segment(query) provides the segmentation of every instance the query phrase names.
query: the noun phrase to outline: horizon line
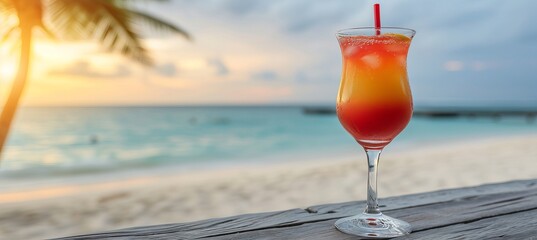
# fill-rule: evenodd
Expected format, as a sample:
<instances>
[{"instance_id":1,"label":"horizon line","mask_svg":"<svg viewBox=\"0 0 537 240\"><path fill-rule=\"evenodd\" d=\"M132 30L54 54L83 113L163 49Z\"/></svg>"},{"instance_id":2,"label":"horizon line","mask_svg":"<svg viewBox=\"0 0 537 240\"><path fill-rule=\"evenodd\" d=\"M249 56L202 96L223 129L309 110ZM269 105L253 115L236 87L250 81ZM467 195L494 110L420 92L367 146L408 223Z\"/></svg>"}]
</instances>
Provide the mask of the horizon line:
<instances>
[{"instance_id":1,"label":"horizon line","mask_svg":"<svg viewBox=\"0 0 537 240\"><path fill-rule=\"evenodd\" d=\"M88 104L72 105L24 105L20 108L118 108L123 107L127 108L132 107L132 108L139 107L335 107L336 103L335 101L333 102L306 102L270 103L171 103L149 104L102 104L92 105ZM467 107L471 108L480 107L500 107L518 108L537 107L537 101L528 100L528 101L477 101L472 102L462 101L443 101L418 103L414 102L414 108L432 108L439 107L443 108L448 107L453 107L462 108Z\"/></svg>"}]
</instances>

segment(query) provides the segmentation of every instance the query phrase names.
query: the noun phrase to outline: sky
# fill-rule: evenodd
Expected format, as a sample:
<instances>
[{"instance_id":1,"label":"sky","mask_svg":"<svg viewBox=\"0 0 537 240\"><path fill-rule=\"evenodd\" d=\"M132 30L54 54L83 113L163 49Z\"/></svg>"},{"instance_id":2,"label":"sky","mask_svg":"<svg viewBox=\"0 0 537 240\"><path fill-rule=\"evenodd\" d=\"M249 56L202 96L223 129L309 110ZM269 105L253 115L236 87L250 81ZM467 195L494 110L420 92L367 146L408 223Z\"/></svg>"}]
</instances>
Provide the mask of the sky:
<instances>
[{"instance_id":1,"label":"sky","mask_svg":"<svg viewBox=\"0 0 537 240\"><path fill-rule=\"evenodd\" d=\"M408 72L415 105L432 105L533 104L537 106L537 14L537 1L528 0L506 1L495 0L467 1L463 0L443 1L408 0L391 1L249 0L179 0L161 3L140 3L136 7L180 26L193 35L193 41L187 41L179 36L151 31L143 29L146 44L157 64L152 68L145 68L120 56L106 53L97 44L90 42L59 42L43 39L36 41L30 81L22 103L27 106L71 105L168 105L213 104L334 104L341 72L341 54L334 33L340 29L373 25L372 4L380 1L383 26L394 26L411 28L417 31L408 55ZM16 64L15 55L7 43L0 45L0 92L5 98Z\"/></svg>"}]
</instances>

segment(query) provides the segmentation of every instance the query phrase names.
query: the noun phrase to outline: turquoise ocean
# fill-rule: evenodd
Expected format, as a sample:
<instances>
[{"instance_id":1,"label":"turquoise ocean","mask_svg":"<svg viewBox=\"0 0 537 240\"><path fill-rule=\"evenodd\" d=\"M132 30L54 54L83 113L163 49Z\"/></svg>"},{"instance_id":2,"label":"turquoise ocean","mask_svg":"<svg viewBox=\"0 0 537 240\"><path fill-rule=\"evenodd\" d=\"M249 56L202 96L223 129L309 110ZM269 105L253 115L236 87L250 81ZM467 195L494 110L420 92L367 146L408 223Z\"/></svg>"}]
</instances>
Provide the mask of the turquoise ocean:
<instances>
[{"instance_id":1,"label":"turquoise ocean","mask_svg":"<svg viewBox=\"0 0 537 240\"><path fill-rule=\"evenodd\" d=\"M204 166L229 165L245 163L262 163L272 161L291 161L333 157L358 153L362 150L343 129L335 115L306 115L299 106L245 106L239 107L223 106L203 107L25 107L19 112L0 166L0 180L34 180L54 178L63 180L78 176L95 176L95 174L165 168L184 169L194 166ZM442 118L414 117L407 128L388 147L391 151L424 147L428 145L455 141L533 133L537 133L537 123L521 117L485 118Z\"/></svg>"}]
</instances>

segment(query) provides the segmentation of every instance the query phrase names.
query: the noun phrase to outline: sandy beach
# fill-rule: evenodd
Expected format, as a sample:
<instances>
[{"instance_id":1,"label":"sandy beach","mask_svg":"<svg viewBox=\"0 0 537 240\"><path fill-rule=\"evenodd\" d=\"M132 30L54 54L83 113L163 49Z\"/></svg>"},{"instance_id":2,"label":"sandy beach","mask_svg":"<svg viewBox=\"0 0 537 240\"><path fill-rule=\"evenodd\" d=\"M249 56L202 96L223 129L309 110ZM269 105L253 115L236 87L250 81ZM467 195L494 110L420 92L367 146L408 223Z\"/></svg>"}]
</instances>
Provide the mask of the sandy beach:
<instances>
[{"instance_id":1,"label":"sandy beach","mask_svg":"<svg viewBox=\"0 0 537 240\"><path fill-rule=\"evenodd\" d=\"M0 193L0 239L40 239L109 230L135 226L189 221L247 213L307 207L311 205L364 199L366 175L365 153L358 156L341 157L337 159L311 160L306 159L293 161L289 163L275 163L267 165L232 167L178 174L154 175L113 181L45 187L36 189ZM525 135L455 142L447 144L426 146L401 152L391 152L388 148L381 158L379 190L380 197L408 194L441 189L468 186L519 179L537 178L537 135Z\"/></svg>"}]
</instances>

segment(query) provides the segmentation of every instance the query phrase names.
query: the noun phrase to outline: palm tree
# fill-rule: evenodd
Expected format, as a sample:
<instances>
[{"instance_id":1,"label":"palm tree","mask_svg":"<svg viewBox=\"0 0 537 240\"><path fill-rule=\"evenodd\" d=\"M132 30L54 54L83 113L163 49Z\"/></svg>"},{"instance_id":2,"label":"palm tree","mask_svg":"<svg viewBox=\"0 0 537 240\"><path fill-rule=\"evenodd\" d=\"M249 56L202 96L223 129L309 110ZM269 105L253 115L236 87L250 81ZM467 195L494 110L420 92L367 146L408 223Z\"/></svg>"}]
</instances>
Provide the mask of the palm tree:
<instances>
[{"instance_id":1,"label":"palm tree","mask_svg":"<svg viewBox=\"0 0 537 240\"><path fill-rule=\"evenodd\" d=\"M119 53L144 65L149 66L153 63L146 49L142 46L140 35L135 31L136 23L144 23L165 31L177 33L190 40L187 32L176 26L151 15L139 11L129 6L134 0L0 0L0 14L18 18L18 23L0 35L3 40L9 39L13 34L19 33L20 45L20 56L18 69L11 90L0 115L0 157L6 141L12 121L16 113L22 93L27 82L27 75L30 67L33 33L34 29L40 29L50 36L59 36L71 39L84 39L91 38L97 40L108 50Z\"/></svg>"}]
</instances>

